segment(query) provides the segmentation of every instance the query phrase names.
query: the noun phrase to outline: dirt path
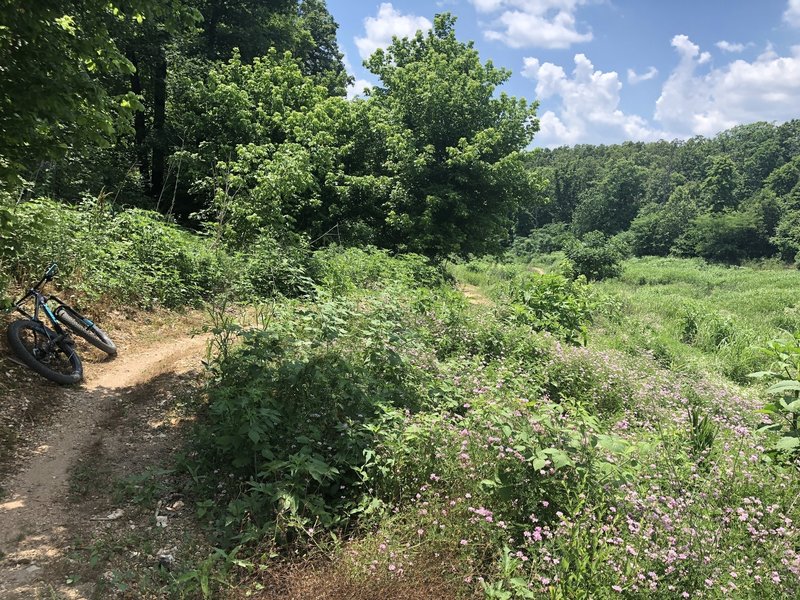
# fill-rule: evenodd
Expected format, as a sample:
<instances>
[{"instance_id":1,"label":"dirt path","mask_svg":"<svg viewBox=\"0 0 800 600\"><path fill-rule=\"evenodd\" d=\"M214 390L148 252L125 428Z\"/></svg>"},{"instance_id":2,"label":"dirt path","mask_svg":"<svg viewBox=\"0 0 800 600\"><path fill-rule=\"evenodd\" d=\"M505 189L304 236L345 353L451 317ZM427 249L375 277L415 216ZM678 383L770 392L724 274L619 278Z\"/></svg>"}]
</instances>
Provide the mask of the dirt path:
<instances>
[{"instance_id":1,"label":"dirt path","mask_svg":"<svg viewBox=\"0 0 800 600\"><path fill-rule=\"evenodd\" d=\"M51 567L64 557L78 521L86 521L85 510L65 501L70 492L70 475L79 460L95 451L98 444L133 447L129 439L116 439L110 434L120 417L120 408L136 396L138 405L147 406L160 394L170 394L170 379L163 376L180 374L198 368L205 354L207 336L181 337L158 341L140 350L133 344L112 361L87 364L86 382L79 388L50 388L54 401L61 400L65 408L38 438L42 440L27 463L3 485L7 492L0 502L0 598L84 598L86 591L74 586L54 587ZM149 406L147 413L152 421L153 412ZM126 430L125 436L138 433Z\"/></svg>"},{"instance_id":2,"label":"dirt path","mask_svg":"<svg viewBox=\"0 0 800 600\"><path fill-rule=\"evenodd\" d=\"M458 287L471 304L483 306L493 306L493 302L487 297L479 287L465 283L461 283Z\"/></svg>"}]
</instances>

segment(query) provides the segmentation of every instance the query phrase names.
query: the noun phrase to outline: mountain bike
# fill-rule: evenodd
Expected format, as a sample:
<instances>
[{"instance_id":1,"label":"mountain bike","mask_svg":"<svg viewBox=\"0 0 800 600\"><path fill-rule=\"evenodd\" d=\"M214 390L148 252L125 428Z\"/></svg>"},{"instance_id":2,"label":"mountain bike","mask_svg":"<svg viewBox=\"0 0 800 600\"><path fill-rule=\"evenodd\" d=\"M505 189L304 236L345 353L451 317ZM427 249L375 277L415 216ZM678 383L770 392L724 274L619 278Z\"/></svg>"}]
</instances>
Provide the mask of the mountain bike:
<instances>
[{"instance_id":1,"label":"mountain bike","mask_svg":"<svg viewBox=\"0 0 800 600\"><path fill-rule=\"evenodd\" d=\"M114 357L117 353L116 346L109 336L92 321L81 314L56 296L47 296L42 293L43 286L54 278L57 271L56 263L49 266L41 280L13 305L13 309L22 314L26 318L12 322L7 329L8 341L13 351L24 364L43 376L59 384L76 384L83 378L83 368L80 358L76 352L74 342L67 330L85 339L91 344ZM31 298L34 304L32 315L21 307ZM40 312L44 314L50 322L52 328L47 327L40 317ZM55 304L52 310L50 304Z\"/></svg>"}]
</instances>

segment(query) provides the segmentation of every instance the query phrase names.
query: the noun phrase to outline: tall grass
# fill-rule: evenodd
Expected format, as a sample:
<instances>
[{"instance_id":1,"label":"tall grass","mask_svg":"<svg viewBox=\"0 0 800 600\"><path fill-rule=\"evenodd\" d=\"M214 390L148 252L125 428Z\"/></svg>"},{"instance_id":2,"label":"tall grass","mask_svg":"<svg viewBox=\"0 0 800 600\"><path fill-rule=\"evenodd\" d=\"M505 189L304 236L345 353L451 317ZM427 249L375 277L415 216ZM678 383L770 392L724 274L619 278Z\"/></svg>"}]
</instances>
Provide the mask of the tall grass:
<instances>
[{"instance_id":1,"label":"tall grass","mask_svg":"<svg viewBox=\"0 0 800 600\"><path fill-rule=\"evenodd\" d=\"M596 284L598 289L620 299L624 318L622 324L601 323L601 343L630 351L645 350L650 352L663 364L672 368L721 373L738 383L746 383L748 373L762 369L767 358L753 349L777 336L781 330L796 331L800 326L800 301L796 292L800 285L800 272L771 264L769 268L729 267L708 264L699 259L655 258L640 258L626 261L621 277Z\"/></svg>"}]
</instances>

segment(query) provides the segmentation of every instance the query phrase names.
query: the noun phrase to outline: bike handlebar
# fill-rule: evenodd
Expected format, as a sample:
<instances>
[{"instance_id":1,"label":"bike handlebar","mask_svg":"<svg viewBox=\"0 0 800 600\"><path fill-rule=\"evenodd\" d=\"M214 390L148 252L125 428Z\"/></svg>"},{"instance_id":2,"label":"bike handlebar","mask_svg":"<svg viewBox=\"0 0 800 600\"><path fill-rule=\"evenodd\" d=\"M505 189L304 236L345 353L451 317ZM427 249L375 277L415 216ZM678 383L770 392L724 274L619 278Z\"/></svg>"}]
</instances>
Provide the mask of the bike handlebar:
<instances>
[{"instance_id":1,"label":"bike handlebar","mask_svg":"<svg viewBox=\"0 0 800 600\"><path fill-rule=\"evenodd\" d=\"M32 289L37 290L45 283L51 281L54 277L58 270L57 263L52 263L47 269L44 274L42 278Z\"/></svg>"}]
</instances>

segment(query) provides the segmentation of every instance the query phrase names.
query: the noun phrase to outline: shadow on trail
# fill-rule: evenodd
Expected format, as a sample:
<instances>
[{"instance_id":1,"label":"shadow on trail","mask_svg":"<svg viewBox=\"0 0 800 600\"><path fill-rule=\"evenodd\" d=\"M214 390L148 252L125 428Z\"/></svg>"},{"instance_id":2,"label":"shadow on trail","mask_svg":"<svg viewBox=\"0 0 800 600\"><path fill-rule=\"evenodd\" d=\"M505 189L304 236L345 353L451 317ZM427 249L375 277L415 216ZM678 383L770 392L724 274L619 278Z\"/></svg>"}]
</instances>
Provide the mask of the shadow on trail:
<instances>
[{"instance_id":1,"label":"shadow on trail","mask_svg":"<svg viewBox=\"0 0 800 600\"><path fill-rule=\"evenodd\" d=\"M3 397L4 404L18 404L21 418L48 422L39 439L31 444L24 465L6 484L6 494L0 498L0 598L35 598L63 585L76 569L72 556L83 546L91 546L107 527L123 524L116 512L140 492L135 483L125 484L147 471L162 472L171 463L174 453L182 447L186 429L192 420L189 402L199 375L197 370L179 369L183 372L162 372L140 383L117 387L61 387L38 381L25 391L28 396ZM0 435L7 435L17 424L4 422ZM6 460L7 472L15 466Z\"/></svg>"}]
</instances>

